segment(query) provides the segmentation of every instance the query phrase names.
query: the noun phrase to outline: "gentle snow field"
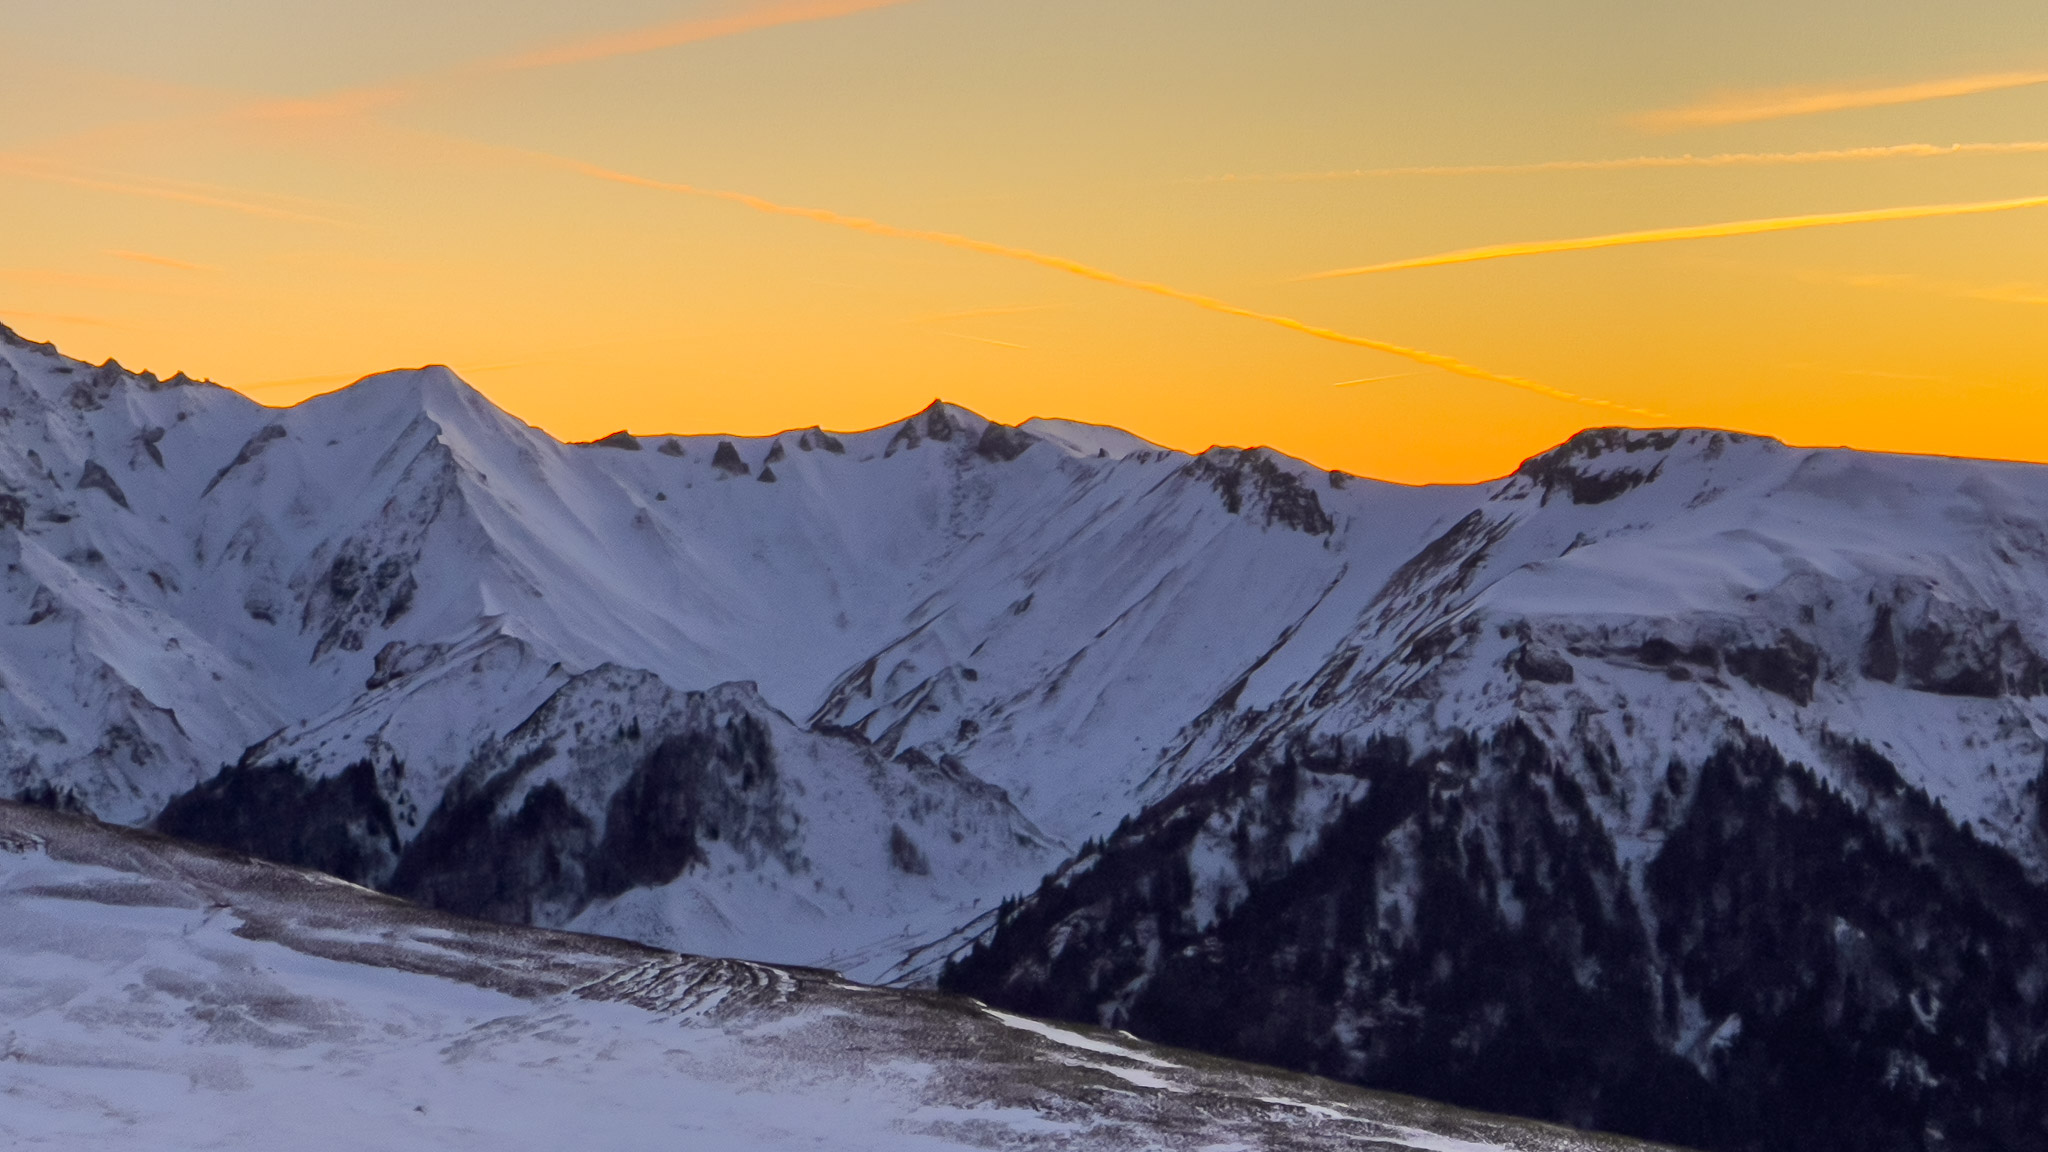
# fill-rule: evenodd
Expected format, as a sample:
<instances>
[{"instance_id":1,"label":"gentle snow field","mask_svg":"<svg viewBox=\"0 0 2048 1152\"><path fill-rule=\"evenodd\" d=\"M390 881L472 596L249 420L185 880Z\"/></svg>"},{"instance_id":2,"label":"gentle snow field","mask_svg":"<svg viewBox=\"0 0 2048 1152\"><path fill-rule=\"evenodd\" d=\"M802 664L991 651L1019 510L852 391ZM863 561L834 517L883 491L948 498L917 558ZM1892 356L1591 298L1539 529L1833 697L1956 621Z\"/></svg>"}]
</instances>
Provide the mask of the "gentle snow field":
<instances>
[{"instance_id":1,"label":"gentle snow field","mask_svg":"<svg viewBox=\"0 0 2048 1152\"><path fill-rule=\"evenodd\" d=\"M320 876L196 851L164 840L0 802L0 1142L11 1148L108 1149L878 1149L1423 1149L1437 1151L1627 1149L1644 1146L1482 1116L991 1012L966 999L858 987L819 971L689 958L603 938L494 926L445 917Z\"/></svg>"}]
</instances>

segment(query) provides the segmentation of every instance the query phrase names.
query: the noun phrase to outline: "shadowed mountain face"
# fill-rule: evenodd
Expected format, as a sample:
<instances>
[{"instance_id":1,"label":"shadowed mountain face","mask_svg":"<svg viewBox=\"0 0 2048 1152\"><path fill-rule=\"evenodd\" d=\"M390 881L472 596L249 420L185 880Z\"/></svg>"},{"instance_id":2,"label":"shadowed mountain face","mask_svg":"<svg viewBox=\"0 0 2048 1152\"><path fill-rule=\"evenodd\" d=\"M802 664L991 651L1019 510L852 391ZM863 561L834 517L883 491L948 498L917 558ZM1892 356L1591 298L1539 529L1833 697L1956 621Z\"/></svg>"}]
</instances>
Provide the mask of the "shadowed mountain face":
<instances>
[{"instance_id":1,"label":"shadowed mountain face","mask_svg":"<svg viewBox=\"0 0 2048 1152\"><path fill-rule=\"evenodd\" d=\"M387 374L282 411L215 387L79 364L7 334L0 353L0 792L322 869L468 915L617 934L674 949L836 967L867 980L946 983L995 1002L1355 1081L1714 1148L2048 1148L2040 1083L2048 1019L2048 468L1802 449L1715 431L1590 430L1491 484L1413 489L1323 472L1263 449L1172 453L1115 430L1041 419L1011 429L944 403L875 431L749 438L629 435L565 446L503 414L443 369Z\"/></svg>"}]
</instances>

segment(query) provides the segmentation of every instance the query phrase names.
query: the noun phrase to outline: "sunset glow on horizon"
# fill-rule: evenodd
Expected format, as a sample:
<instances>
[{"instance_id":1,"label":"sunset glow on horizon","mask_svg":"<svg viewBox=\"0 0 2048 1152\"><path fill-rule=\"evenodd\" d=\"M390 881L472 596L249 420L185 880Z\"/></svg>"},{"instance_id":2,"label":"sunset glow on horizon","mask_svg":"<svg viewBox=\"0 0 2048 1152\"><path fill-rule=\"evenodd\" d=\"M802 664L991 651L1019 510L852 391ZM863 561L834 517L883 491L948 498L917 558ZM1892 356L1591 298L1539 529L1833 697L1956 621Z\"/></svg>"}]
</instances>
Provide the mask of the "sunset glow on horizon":
<instances>
[{"instance_id":1,"label":"sunset glow on horizon","mask_svg":"<svg viewBox=\"0 0 2048 1152\"><path fill-rule=\"evenodd\" d=\"M1538 11L1494 0L1417 7L1359 0L1203 3L968 0L713 0L317 5L301 0L223 0L192 12L134 0L0 1L0 211L11 224L0 264L0 322L81 358L212 379L282 405L388 368L446 362L507 410L559 436L876 427L942 397L1004 422L1048 415L1116 425L1176 449L1263 443L1330 468L1405 482L1487 479L1588 425L1712 425L1817 445L2048 461L2048 21L2022 0L1646 10L1573 0Z\"/></svg>"}]
</instances>

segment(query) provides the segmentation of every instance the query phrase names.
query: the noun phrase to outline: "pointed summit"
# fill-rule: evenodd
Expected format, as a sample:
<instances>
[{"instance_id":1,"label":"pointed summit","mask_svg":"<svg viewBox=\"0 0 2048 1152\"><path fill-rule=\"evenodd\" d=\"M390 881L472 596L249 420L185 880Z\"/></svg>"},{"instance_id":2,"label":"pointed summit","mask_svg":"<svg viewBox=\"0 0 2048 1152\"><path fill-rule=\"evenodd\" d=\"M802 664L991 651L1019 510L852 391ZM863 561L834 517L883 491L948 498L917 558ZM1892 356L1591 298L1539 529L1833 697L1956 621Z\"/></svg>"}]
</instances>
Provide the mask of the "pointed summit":
<instances>
[{"instance_id":1,"label":"pointed summit","mask_svg":"<svg viewBox=\"0 0 2048 1152\"><path fill-rule=\"evenodd\" d=\"M446 365L429 365L418 368L393 370L369 375L343 388L308 399L293 409L324 424L331 422L353 427L394 422L401 426L423 417L447 431L473 432L490 427L527 428L524 422L503 411Z\"/></svg>"}]
</instances>

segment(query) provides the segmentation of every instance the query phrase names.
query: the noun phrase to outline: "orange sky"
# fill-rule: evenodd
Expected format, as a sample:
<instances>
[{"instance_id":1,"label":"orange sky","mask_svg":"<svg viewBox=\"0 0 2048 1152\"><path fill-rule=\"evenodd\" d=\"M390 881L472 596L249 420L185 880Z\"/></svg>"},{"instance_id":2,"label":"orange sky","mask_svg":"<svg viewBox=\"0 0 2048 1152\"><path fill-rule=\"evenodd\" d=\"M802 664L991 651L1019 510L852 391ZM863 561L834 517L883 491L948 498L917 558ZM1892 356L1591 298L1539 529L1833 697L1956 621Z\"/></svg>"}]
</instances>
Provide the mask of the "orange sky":
<instances>
[{"instance_id":1,"label":"orange sky","mask_svg":"<svg viewBox=\"0 0 2048 1152\"><path fill-rule=\"evenodd\" d=\"M1591 424L1704 424L1876 449L2048 459L2048 31L2035 0L1650 6L1576 0L1165 2L1161 0L507 0L213 1L203 7L138 0L0 1L9 35L0 45L0 320L79 357L209 377L283 404L382 368L445 361L513 412L559 435L874 426L941 396L1005 421L1050 414L1117 424L1178 448L1262 442L1333 468L1406 481L1481 479Z\"/></svg>"}]
</instances>

